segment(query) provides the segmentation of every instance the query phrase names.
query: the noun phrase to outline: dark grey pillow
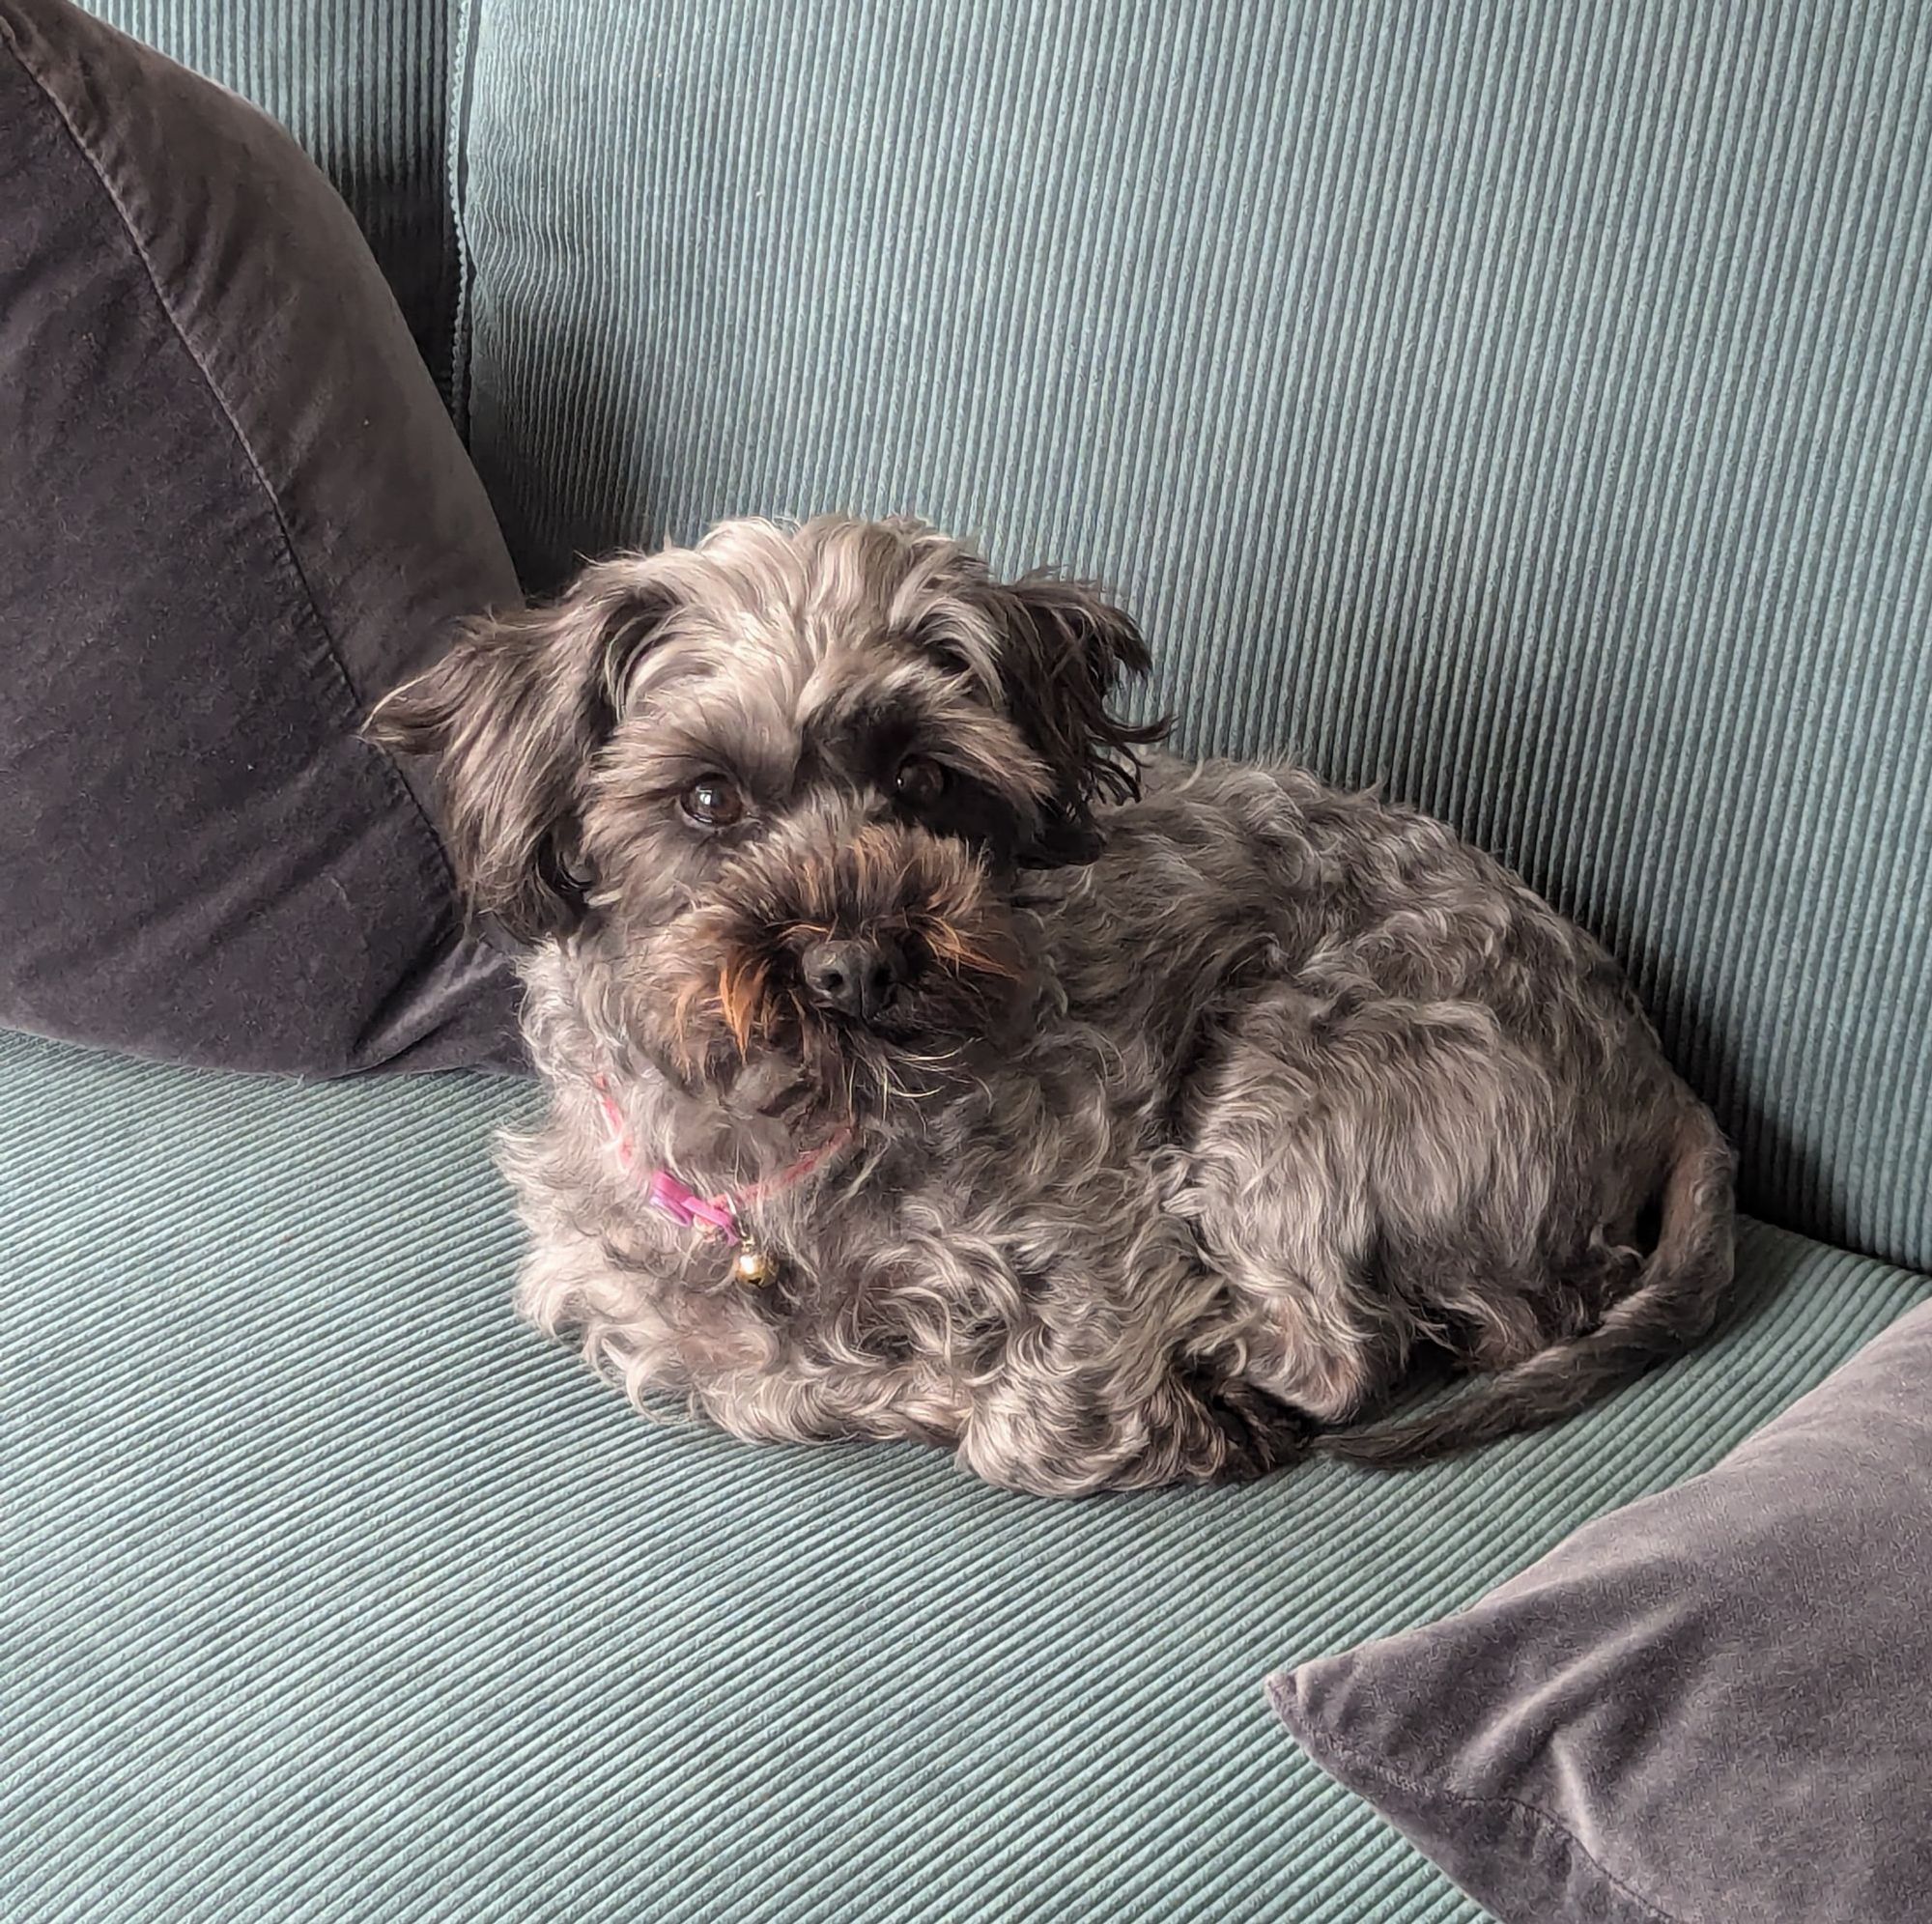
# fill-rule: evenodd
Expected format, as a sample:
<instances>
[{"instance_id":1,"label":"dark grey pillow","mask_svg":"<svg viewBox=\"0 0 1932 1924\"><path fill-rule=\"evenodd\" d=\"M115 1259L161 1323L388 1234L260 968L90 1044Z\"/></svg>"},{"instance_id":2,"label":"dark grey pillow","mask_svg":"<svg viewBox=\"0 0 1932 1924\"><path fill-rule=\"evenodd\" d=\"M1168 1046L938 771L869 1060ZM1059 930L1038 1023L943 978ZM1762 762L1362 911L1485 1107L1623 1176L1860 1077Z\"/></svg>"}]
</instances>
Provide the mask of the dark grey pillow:
<instances>
[{"instance_id":1,"label":"dark grey pillow","mask_svg":"<svg viewBox=\"0 0 1932 1924\"><path fill-rule=\"evenodd\" d=\"M1710 1473L1592 1523L1473 1608L1440 1623L1305 1664L1268 1680L1275 1708L1316 1762L1372 1804L1507 1924L1581 1920L1729 1924L1921 1924L1932 1917L1932 1319L1931 1303L1911 1313Z\"/></svg>"},{"instance_id":2,"label":"dark grey pillow","mask_svg":"<svg viewBox=\"0 0 1932 1924\"><path fill-rule=\"evenodd\" d=\"M0 1025L171 1059L322 1075L373 1066L515 1065L512 985L502 959L463 932L448 864L420 792L355 730L373 698L438 653L449 618L518 593L487 502L387 289L345 207L306 157L266 116L60 0L0 0Z\"/></svg>"}]
</instances>

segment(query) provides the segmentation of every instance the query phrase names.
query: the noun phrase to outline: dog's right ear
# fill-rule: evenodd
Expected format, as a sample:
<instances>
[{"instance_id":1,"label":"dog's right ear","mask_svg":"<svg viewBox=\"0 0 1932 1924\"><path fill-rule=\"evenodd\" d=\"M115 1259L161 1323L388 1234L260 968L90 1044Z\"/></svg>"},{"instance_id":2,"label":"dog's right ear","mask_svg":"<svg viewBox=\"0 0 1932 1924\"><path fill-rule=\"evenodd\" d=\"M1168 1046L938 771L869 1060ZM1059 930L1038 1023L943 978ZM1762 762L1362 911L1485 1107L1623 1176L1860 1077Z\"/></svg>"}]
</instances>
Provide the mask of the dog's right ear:
<instances>
[{"instance_id":1,"label":"dog's right ear","mask_svg":"<svg viewBox=\"0 0 1932 1924\"><path fill-rule=\"evenodd\" d=\"M380 701L363 727L366 737L394 751L436 756L445 833L460 883L474 908L521 945L568 932L581 922L587 881L580 846L584 779L595 752L612 733L624 677L677 604L667 574L651 559L628 555L594 564L554 604L466 623L442 660Z\"/></svg>"}]
</instances>

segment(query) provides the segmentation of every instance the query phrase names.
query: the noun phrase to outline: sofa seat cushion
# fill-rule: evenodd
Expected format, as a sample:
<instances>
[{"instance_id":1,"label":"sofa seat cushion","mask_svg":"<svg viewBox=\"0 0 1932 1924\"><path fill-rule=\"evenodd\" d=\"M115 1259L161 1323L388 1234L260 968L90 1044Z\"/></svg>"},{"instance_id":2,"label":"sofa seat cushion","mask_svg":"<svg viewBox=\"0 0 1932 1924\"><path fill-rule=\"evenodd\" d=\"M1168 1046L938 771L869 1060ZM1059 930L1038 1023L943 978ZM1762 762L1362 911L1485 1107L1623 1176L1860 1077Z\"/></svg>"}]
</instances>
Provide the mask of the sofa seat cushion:
<instances>
[{"instance_id":1,"label":"sofa seat cushion","mask_svg":"<svg viewBox=\"0 0 1932 1924\"><path fill-rule=\"evenodd\" d=\"M1321 1465L1253 1487L1054 1503L993 1490L912 1447L756 1448L640 1416L513 1319L508 1301L520 1237L488 1159L490 1136L536 1092L486 1077L366 1079L303 1087L121 1061L26 1038L0 1040L0 1912L24 1919L529 1917L906 1924L1446 1920L1478 1914L1436 1869L1279 1735L1261 1687L1267 1671L1469 1604L1593 1516L1704 1469L1924 1293L1925 1279L1750 1225L1735 1314L1711 1344L1578 1421L1440 1468L1392 1478Z\"/></svg>"}]
</instances>

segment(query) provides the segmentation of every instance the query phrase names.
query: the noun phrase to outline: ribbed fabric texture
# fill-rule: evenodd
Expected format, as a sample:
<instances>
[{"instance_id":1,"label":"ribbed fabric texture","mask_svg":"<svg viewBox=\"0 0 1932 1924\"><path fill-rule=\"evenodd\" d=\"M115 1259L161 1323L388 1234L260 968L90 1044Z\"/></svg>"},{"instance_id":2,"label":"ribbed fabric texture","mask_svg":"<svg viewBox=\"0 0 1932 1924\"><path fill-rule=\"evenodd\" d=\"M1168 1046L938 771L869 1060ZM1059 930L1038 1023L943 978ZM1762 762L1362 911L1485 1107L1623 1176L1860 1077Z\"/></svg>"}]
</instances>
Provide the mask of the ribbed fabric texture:
<instances>
[{"instance_id":1,"label":"ribbed fabric texture","mask_svg":"<svg viewBox=\"0 0 1932 1924\"><path fill-rule=\"evenodd\" d=\"M448 120L450 26L457 0L83 0L89 11L244 97L283 123L326 171L355 214L439 383L448 394L458 277L449 189Z\"/></svg>"},{"instance_id":2,"label":"ribbed fabric texture","mask_svg":"<svg viewBox=\"0 0 1932 1924\"><path fill-rule=\"evenodd\" d=\"M463 219L472 263L469 406L474 446L527 575L550 581L581 552L694 533L726 513L911 509L983 539L1003 564L1058 560L1109 580L1144 617L1188 743L1247 753L1293 748L1333 778L1387 787L1451 818L1608 939L1634 971L1676 1056L1743 1144L1749 1198L1769 1217L1897 1260L1932 1263L1932 648L1931 13L1917 1L1605 0L1504 10L1480 0L1135 7L1073 0L877 8L853 1L478 0Z\"/></svg>"},{"instance_id":3,"label":"ribbed fabric texture","mask_svg":"<svg viewBox=\"0 0 1932 1924\"><path fill-rule=\"evenodd\" d=\"M994 1492L912 1448L758 1449L644 1420L512 1320L507 1303L517 1237L485 1153L490 1131L532 1093L466 1078L312 1086L150 1068L14 1037L0 1041L0 1911L19 1924L291 1924L291 1920L613 1920L648 1924L1408 1924L1477 1916L1423 1860L1279 1737L1260 1688L1266 1672L1456 1607L1529 1562L1582 1518L1704 1467L1932 1286L1772 1230L1747 1229L1739 1310L1712 1345L1581 1421L1440 1470L1385 1479L1325 1466L1247 1489L1055 1504Z\"/></svg>"}]
</instances>

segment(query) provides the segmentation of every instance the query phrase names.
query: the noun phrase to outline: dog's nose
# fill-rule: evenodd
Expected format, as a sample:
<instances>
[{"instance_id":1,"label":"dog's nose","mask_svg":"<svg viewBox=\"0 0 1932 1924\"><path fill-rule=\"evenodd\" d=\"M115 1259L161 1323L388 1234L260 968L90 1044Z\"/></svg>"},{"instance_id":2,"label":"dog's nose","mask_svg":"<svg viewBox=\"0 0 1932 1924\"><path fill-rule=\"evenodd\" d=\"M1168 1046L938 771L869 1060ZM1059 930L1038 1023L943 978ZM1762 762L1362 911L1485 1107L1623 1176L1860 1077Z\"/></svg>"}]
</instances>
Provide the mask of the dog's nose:
<instances>
[{"instance_id":1,"label":"dog's nose","mask_svg":"<svg viewBox=\"0 0 1932 1924\"><path fill-rule=\"evenodd\" d=\"M836 940L814 943L803 952L799 965L808 991L818 1005L867 1021L888 1004L903 979L902 963L895 950L869 940Z\"/></svg>"}]
</instances>

